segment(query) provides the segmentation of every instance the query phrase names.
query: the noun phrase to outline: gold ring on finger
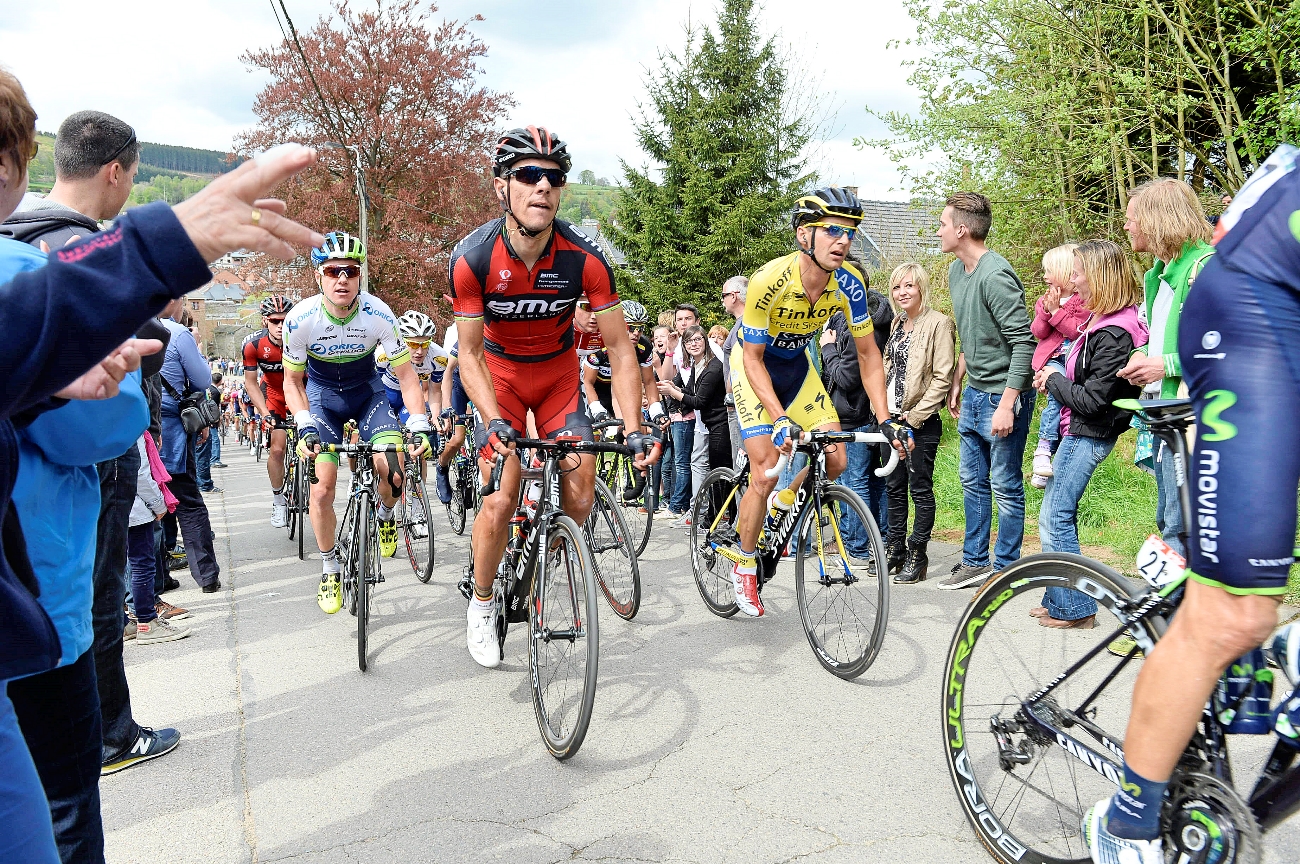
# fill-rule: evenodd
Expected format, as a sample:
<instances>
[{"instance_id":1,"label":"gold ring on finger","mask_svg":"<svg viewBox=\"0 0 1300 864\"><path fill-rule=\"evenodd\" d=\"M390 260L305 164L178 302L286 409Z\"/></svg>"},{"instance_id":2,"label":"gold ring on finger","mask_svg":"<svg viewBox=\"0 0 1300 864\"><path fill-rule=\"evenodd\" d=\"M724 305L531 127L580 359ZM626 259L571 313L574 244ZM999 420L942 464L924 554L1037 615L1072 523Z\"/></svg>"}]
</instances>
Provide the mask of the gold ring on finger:
<instances>
[{"instance_id":1,"label":"gold ring on finger","mask_svg":"<svg viewBox=\"0 0 1300 864\"><path fill-rule=\"evenodd\" d=\"M262 216L262 213L260 209L254 208L251 213L251 221L254 226L260 226L260 220Z\"/></svg>"}]
</instances>

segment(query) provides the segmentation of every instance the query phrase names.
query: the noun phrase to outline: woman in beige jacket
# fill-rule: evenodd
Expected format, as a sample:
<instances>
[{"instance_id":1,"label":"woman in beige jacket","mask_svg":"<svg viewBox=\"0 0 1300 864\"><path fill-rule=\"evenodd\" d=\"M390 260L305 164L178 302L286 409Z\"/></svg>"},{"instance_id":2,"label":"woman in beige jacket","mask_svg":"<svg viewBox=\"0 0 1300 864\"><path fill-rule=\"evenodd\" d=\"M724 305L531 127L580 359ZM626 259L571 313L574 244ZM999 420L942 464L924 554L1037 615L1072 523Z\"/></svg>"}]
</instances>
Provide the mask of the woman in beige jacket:
<instances>
[{"instance_id":1,"label":"woman in beige jacket","mask_svg":"<svg viewBox=\"0 0 1300 864\"><path fill-rule=\"evenodd\" d=\"M910 429L916 446L907 461L889 476L888 481L890 560L897 560L906 542L905 562L893 578L896 583L909 584L925 580L928 567L927 549L935 518L933 471L942 431L939 409L944 406L956 365L955 325L950 317L927 306L929 281L926 271L917 263L906 263L893 270L890 281L890 296L897 313L883 354L890 416L903 421ZM915 508L915 519L911 536L907 537L908 501L909 488Z\"/></svg>"}]
</instances>

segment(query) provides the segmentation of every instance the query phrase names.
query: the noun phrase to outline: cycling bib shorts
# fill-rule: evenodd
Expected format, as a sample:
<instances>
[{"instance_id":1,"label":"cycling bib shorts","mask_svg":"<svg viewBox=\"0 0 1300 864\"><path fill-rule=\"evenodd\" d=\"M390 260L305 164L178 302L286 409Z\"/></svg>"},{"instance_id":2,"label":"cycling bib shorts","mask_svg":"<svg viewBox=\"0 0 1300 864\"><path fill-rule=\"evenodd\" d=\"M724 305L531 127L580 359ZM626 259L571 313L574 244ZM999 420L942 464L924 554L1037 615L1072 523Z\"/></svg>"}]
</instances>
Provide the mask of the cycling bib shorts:
<instances>
[{"instance_id":1,"label":"cycling bib shorts","mask_svg":"<svg viewBox=\"0 0 1300 864\"><path fill-rule=\"evenodd\" d=\"M807 351L789 360L775 358L765 355L764 364L771 378L776 395L790 420L805 430L821 429L840 421ZM730 359L734 403L742 439L771 434L774 421L752 390L743 367L743 350L733 350Z\"/></svg>"},{"instance_id":2,"label":"cycling bib shorts","mask_svg":"<svg viewBox=\"0 0 1300 864\"><path fill-rule=\"evenodd\" d=\"M340 391L313 381L309 378L306 383L306 390L312 418L323 444L343 444L343 426L349 420L356 420L360 439L376 444L401 444L403 440L397 420L389 404L384 387L377 382L365 383ZM317 458L339 463L337 454L322 453Z\"/></svg>"},{"instance_id":3,"label":"cycling bib shorts","mask_svg":"<svg viewBox=\"0 0 1300 864\"><path fill-rule=\"evenodd\" d=\"M550 360L532 363L516 363L489 353L484 354L495 387L498 407L502 416L521 437L527 434L527 412L532 411L538 434L545 440L561 434L580 437L584 441L595 440L581 384L579 367L575 355L571 351ZM481 416L475 411L475 440L482 443L488 439Z\"/></svg>"},{"instance_id":4,"label":"cycling bib shorts","mask_svg":"<svg viewBox=\"0 0 1300 864\"><path fill-rule=\"evenodd\" d=\"M1297 485L1300 480L1300 272L1300 171L1296 171L1297 150L1285 146L1272 156L1240 192L1225 218L1228 228L1189 293L1179 321L1179 359L1195 405L1198 435L1190 469L1192 515L1187 527L1190 578L1238 594L1284 595L1294 555L1297 514Z\"/></svg>"}]
</instances>

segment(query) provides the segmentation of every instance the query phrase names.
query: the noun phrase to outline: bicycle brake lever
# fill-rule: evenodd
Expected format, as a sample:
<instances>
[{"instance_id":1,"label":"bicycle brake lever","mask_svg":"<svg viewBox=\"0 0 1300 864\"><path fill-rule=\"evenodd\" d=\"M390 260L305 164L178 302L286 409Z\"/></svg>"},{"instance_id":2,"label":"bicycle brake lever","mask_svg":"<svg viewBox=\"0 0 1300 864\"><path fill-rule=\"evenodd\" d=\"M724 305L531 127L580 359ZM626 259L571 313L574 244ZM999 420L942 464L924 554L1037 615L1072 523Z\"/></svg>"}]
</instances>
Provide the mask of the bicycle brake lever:
<instances>
[{"instance_id":1,"label":"bicycle brake lever","mask_svg":"<svg viewBox=\"0 0 1300 864\"><path fill-rule=\"evenodd\" d=\"M480 491L481 497L486 497L499 491L500 486L501 476L504 466L505 457L498 453L495 458L494 465L487 483L481 487Z\"/></svg>"}]
</instances>

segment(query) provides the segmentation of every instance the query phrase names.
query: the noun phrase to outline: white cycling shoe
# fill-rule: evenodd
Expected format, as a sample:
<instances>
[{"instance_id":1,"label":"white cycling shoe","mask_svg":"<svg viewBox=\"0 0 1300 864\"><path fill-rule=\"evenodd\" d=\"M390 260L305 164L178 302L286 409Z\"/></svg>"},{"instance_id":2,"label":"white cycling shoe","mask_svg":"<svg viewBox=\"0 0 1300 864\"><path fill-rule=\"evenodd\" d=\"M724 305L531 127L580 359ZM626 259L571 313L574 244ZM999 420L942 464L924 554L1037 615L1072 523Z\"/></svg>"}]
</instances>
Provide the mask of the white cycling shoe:
<instances>
[{"instance_id":1,"label":"white cycling shoe","mask_svg":"<svg viewBox=\"0 0 1300 864\"><path fill-rule=\"evenodd\" d=\"M288 522L288 512L287 503L273 503L273 510L271 518L271 526L275 528L283 528L287 526Z\"/></svg>"},{"instance_id":2,"label":"white cycling shoe","mask_svg":"<svg viewBox=\"0 0 1300 864\"><path fill-rule=\"evenodd\" d=\"M750 617L762 617L765 611L758 592L756 572L748 572L742 568L740 564L736 562L733 566L732 576L736 602L741 612Z\"/></svg>"},{"instance_id":3,"label":"white cycling shoe","mask_svg":"<svg viewBox=\"0 0 1300 864\"><path fill-rule=\"evenodd\" d=\"M484 609L473 599L469 604L467 612L467 646L472 657L479 665L489 669L498 667L501 662L501 654L497 631L497 610L495 602Z\"/></svg>"},{"instance_id":4,"label":"white cycling shoe","mask_svg":"<svg viewBox=\"0 0 1300 864\"><path fill-rule=\"evenodd\" d=\"M1093 864L1165 864L1161 840L1135 840L1118 837L1110 833L1106 826L1106 815L1112 799L1107 798L1093 806L1082 819L1082 830Z\"/></svg>"}]
</instances>

